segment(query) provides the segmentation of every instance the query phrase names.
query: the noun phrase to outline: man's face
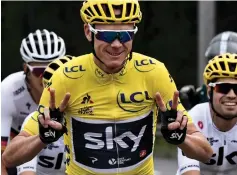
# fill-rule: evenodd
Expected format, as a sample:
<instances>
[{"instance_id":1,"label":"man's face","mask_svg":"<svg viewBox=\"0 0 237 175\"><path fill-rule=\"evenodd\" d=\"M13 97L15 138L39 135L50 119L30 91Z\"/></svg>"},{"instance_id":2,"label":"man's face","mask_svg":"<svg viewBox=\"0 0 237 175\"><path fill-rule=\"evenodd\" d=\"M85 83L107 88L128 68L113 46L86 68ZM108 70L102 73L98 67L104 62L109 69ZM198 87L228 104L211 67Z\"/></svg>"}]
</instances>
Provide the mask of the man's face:
<instances>
[{"instance_id":1,"label":"man's face","mask_svg":"<svg viewBox=\"0 0 237 175\"><path fill-rule=\"evenodd\" d=\"M31 89L36 91L41 94L43 91L42 76L43 72L49 63L44 63L30 62L32 63L24 64L24 69L25 73L27 68L29 71L29 73L27 75L30 82Z\"/></svg>"},{"instance_id":2,"label":"man's face","mask_svg":"<svg viewBox=\"0 0 237 175\"><path fill-rule=\"evenodd\" d=\"M94 47L96 54L101 60L108 68L113 69L122 65L124 61L130 52L131 52L132 46L133 41L131 40L127 42L123 43L122 43L117 39L112 42L113 43L108 43L94 38ZM105 30L129 30L133 29L133 25L131 24L125 24L127 25L122 24L118 25L96 25L95 27L96 29Z\"/></svg>"},{"instance_id":3,"label":"man's face","mask_svg":"<svg viewBox=\"0 0 237 175\"><path fill-rule=\"evenodd\" d=\"M118 39L116 39L111 42L107 42L96 37L94 33L92 36L92 33L89 28L90 28L89 25L85 24L84 28L86 37L90 41L92 41L92 37L94 36L94 49L97 56L103 63L106 67L106 68L111 70L115 70L121 67L132 49L133 37L127 37L132 35L125 35L127 36L122 38L129 38L129 40L125 42L122 42ZM126 30L132 31L130 30L134 30L134 24L97 24L93 26L94 29L98 31L103 31L105 30L114 31L114 30L119 31L121 30L126 31L122 34L128 34L130 33ZM107 32L105 37L105 35L102 36L105 38L114 38L110 36L112 35L107 35L108 34ZM115 14L119 14L122 12L119 10L114 10Z\"/></svg>"},{"instance_id":4,"label":"man's face","mask_svg":"<svg viewBox=\"0 0 237 175\"><path fill-rule=\"evenodd\" d=\"M237 95L234 91L233 89L229 90L226 94L222 92L220 92L221 90L221 88L228 89L227 86L225 88L224 83L222 87L218 86L214 88L213 97L213 104L216 111L225 117L230 118L237 115ZM237 85L237 79L231 78L221 78L216 81L219 82L228 83Z\"/></svg>"}]
</instances>

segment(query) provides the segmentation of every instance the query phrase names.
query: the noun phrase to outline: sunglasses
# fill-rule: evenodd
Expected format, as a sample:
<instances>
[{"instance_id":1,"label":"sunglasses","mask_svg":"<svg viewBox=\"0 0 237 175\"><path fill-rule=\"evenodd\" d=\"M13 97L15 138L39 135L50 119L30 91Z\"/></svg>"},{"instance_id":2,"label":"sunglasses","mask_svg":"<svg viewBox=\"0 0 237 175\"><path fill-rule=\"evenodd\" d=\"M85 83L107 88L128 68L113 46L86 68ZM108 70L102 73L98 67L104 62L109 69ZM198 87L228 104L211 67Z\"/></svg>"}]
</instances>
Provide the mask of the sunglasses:
<instances>
[{"instance_id":1,"label":"sunglasses","mask_svg":"<svg viewBox=\"0 0 237 175\"><path fill-rule=\"evenodd\" d=\"M214 89L216 92L224 94L228 94L230 92L231 88L237 96L237 84L225 83L219 82L217 83L209 83L208 85L212 87L214 87Z\"/></svg>"},{"instance_id":2,"label":"sunglasses","mask_svg":"<svg viewBox=\"0 0 237 175\"><path fill-rule=\"evenodd\" d=\"M28 64L27 65L27 66L32 73L36 76L38 77L42 76L42 75L44 72L47 66L32 66Z\"/></svg>"},{"instance_id":3,"label":"sunglasses","mask_svg":"<svg viewBox=\"0 0 237 175\"><path fill-rule=\"evenodd\" d=\"M94 29L89 23L89 30L94 33L96 38L99 40L109 43L111 43L115 40L118 39L122 44L127 42L133 39L135 35L138 30L137 26L135 26L135 29L129 30L104 30Z\"/></svg>"}]
</instances>

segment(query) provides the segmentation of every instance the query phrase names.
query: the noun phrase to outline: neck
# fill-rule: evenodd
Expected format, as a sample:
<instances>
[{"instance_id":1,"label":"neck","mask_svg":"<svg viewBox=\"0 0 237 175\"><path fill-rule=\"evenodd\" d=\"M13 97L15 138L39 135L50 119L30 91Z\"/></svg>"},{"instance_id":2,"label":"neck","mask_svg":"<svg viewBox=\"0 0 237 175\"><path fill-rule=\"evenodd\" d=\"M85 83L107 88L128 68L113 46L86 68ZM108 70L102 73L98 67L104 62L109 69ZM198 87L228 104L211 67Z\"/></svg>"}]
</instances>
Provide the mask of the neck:
<instances>
[{"instance_id":1,"label":"neck","mask_svg":"<svg viewBox=\"0 0 237 175\"><path fill-rule=\"evenodd\" d=\"M36 104L39 104L41 96L41 94L37 92L37 91L30 87L30 86L27 82L27 88L33 100Z\"/></svg>"},{"instance_id":2,"label":"neck","mask_svg":"<svg viewBox=\"0 0 237 175\"><path fill-rule=\"evenodd\" d=\"M217 116L213 111L212 109L211 112L212 120L215 125L220 131L225 132L231 130L237 123L237 118L233 118L232 120L225 120Z\"/></svg>"},{"instance_id":3,"label":"neck","mask_svg":"<svg viewBox=\"0 0 237 175\"><path fill-rule=\"evenodd\" d=\"M94 56L93 59L96 65L105 72L105 73L110 74L118 73L124 66L124 64L121 65L121 66L114 68L110 68L108 67Z\"/></svg>"}]
</instances>

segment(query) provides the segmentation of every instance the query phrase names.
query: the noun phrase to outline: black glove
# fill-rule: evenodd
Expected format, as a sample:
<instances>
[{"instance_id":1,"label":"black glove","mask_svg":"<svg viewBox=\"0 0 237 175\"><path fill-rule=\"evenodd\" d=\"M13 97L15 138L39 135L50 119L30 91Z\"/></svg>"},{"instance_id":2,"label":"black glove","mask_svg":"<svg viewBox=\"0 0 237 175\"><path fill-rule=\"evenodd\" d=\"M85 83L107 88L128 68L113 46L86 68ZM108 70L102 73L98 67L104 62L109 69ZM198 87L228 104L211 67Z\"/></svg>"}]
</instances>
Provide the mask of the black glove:
<instances>
[{"instance_id":1,"label":"black glove","mask_svg":"<svg viewBox=\"0 0 237 175\"><path fill-rule=\"evenodd\" d=\"M177 116L177 110L171 110L173 109L169 110L168 110L165 112L160 111L161 125L161 132L164 138L168 143L176 145L183 143L184 139L185 141L187 126L182 130L178 129L174 130L169 130L167 125L175 121Z\"/></svg>"},{"instance_id":2,"label":"black glove","mask_svg":"<svg viewBox=\"0 0 237 175\"><path fill-rule=\"evenodd\" d=\"M57 109L53 110L50 109L50 114L51 120L56 121L62 124L62 130L58 130L51 128L53 127L48 126L48 128L44 128L42 124L40 122L38 118L39 128L39 134L40 138L43 143L48 144L57 141L63 134L67 132L66 123L65 119L64 118L64 114L62 111L61 113L58 107ZM44 118L44 114L42 114L43 116Z\"/></svg>"}]
</instances>

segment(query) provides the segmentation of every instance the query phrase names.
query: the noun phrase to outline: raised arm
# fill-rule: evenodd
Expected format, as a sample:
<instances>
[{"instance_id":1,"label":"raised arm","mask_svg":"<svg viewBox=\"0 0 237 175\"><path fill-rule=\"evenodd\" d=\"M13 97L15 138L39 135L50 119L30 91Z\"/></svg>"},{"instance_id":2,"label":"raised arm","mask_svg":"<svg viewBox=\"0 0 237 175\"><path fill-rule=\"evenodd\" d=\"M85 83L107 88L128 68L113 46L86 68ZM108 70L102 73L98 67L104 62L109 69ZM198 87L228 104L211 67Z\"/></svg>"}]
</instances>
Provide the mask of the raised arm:
<instances>
[{"instance_id":1,"label":"raised arm","mask_svg":"<svg viewBox=\"0 0 237 175\"><path fill-rule=\"evenodd\" d=\"M156 101L163 101L164 105L161 104L163 111L169 110L170 109L174 109L178 111L176 121L169 125L169 130L183 129L186 125L187 126L187 130L185 139L182 143L177 145L184 153L187 157L198 160L203 162L207 162L211 157L213 153L213 151L210 145L207 140L203 135L203 134L199 132L194 124L193 125L192 119L179 101L178 98L179 95L174 81L168 72L164 65L162 65L164 66L159 68L159 75L157 72L158 77L156 80L156 88L159 93L156 94Z\"/></svg>"}]
</instances>

